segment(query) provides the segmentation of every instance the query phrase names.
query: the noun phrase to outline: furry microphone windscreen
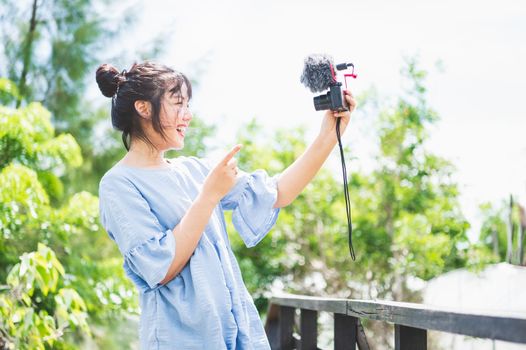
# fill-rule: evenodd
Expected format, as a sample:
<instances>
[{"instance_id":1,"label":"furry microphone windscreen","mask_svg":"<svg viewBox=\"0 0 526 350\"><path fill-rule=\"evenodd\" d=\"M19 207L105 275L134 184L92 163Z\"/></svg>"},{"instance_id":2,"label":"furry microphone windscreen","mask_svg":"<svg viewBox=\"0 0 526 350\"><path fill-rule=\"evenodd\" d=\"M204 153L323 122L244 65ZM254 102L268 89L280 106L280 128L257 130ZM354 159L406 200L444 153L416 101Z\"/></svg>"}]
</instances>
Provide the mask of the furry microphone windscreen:
<instances>
[{"instance_id":1,"label":"furry microphone windscreen","mask_svg":"<svg viewBox=\"0 0 526 350\"><path fill-rule=\"evenodd\" d=\"M313 54L305 58L304 63L304 68L301 77L301 82L314 93L323 91L329 88L331 84L335 83L331 69L331 65L334 66L333 59L331 56L323 54Z\"/></svg>"}]
</instances>

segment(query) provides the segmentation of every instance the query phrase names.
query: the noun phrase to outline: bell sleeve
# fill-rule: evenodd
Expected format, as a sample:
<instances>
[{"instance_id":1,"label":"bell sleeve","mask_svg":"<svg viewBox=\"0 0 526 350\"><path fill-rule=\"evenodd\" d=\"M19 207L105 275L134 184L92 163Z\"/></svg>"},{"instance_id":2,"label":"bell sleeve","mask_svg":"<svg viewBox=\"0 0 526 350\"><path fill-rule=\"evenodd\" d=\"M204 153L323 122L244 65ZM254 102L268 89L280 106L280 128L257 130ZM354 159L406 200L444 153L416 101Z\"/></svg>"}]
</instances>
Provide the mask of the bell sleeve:
<instances>
[{"instance_id":1,"label":"bell sleeve","mask_svg":"<svg viewBox=\"0 0 526 350\"><path fill-rule=\"evenodd\" d=\"M274 225L279 214L280 208L274 208L278 193L277 188L278 175L271 177L263 170L257 170L253 173L239 172L237 181L235 185L221 201L222 208L233 210L232 217L232 222L247 247L252 247L261 241Z\"/></svg>"},{"instance_id":2,"label":"bell sleeve","mask_svg":"<svg viewBox=\"0 0 526 350\"><path fill-rule=\"evenodd\" d=\"M136 187L125 177L114 176L110 178L106 178L101 181L99 189L99 205L101 222L111 238L116 242L130 270L147 283L150 288L156 288L165 276L174 258L175 252L175 240L172 229L164 229L152 212L147 202Z\"/></svg>"},{"instance_id":3,"label":"bell sleeve","mask_svg":"<svg viewBox=\"0 0 526 350\"><path fill-rule=\"evenodd\" d=\"M280 208L273 208L277 198L278 190L277 186L279 174L271 177L263 170L256 170L254 173L248 173L243 171L239 171L236 183L230 191L221 199L220 203L222 208L228 210L233 210L232 217L232 223L241 237L247 247L252 247L261 241L274 225L280 212ZM200 159L196 157L190 157L205 177L212 168L210 159Z\"/></svg>"}]
</instances>

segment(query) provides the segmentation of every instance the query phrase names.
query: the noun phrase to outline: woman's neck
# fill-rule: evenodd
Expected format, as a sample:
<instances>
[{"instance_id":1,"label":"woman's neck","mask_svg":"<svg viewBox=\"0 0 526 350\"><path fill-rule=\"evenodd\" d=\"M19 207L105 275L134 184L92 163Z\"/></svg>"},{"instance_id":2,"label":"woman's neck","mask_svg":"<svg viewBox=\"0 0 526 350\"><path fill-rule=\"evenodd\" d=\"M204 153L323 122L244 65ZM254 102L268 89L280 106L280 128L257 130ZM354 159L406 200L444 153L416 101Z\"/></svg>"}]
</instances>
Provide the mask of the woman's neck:
<instances>
[{"instance_id":1,"label":"woman's neck","mask_svg":"<svg viewBox=\"0 0 526 350\"><path fill-rule=\"evenodd\" d=\"M160 151L143 142L139 140L135 140L131 144L128 152L121 161L123 164L138 167L159 167L164 166L168 163L164 158L164 151Z\"/></svg>"}]
</instances>

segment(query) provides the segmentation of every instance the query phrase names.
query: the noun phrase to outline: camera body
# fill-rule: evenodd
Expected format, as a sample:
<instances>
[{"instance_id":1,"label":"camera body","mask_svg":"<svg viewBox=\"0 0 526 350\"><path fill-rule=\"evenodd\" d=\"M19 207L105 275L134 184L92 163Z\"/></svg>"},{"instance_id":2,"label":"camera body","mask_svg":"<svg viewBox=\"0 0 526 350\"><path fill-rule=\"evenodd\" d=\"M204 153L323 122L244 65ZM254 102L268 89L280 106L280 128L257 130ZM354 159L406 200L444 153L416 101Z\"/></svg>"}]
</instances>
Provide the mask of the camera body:
<instances>
[{"instance_id":1,"label":"camera body","mask_svg":"<svg viewBox=\"0 0 526 350\"><path fill-rule=\"evenodd\" d=\"M307 57L304 62L304 66L300 81L314 93L318 93L327 90L329 91L324 94L314 97L314 106L316 111L329 110L340 112L349 111L343 92L342 83L338 81L336 71L344 71L351 67L353 71L349 74L343 74L346 88L347 88L347 77L355 78L358 77L354 73L354 65L351 63L342 63L334 65L333 57L322 54L314 54Z\"/></svg>"},{"instance_id":2,"label":"camera body","mask_svg":"<svg viewBox=\"0 0 526 350\"><path fill-rule=\"evenodd\" d=\"M329 86L329 91L325 94L320 95L313 98L315 110L317 111L326 110L338 111L339 112L348 111L343 93L342 87L342 83L336 82Z\"/></svg>"}]
</instances>

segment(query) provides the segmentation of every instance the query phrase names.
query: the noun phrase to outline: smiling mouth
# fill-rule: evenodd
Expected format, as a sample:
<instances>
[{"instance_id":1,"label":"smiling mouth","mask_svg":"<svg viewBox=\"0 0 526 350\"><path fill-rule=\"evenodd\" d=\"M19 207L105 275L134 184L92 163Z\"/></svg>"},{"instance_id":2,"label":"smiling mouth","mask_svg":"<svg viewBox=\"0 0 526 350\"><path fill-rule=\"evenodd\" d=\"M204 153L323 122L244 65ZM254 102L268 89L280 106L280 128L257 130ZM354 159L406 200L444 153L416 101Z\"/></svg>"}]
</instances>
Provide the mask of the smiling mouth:
<instances>
[{"instance_id":1,"label":"smiling mouth","mask_svg":"<svg viewBox=\"0 0 526 350\"><path fill-rule=\"evenodd\" d=\"M179 127L175 129L183 136L185 136L186 131L187 127Z\"/></svg>"}]
</instances>

